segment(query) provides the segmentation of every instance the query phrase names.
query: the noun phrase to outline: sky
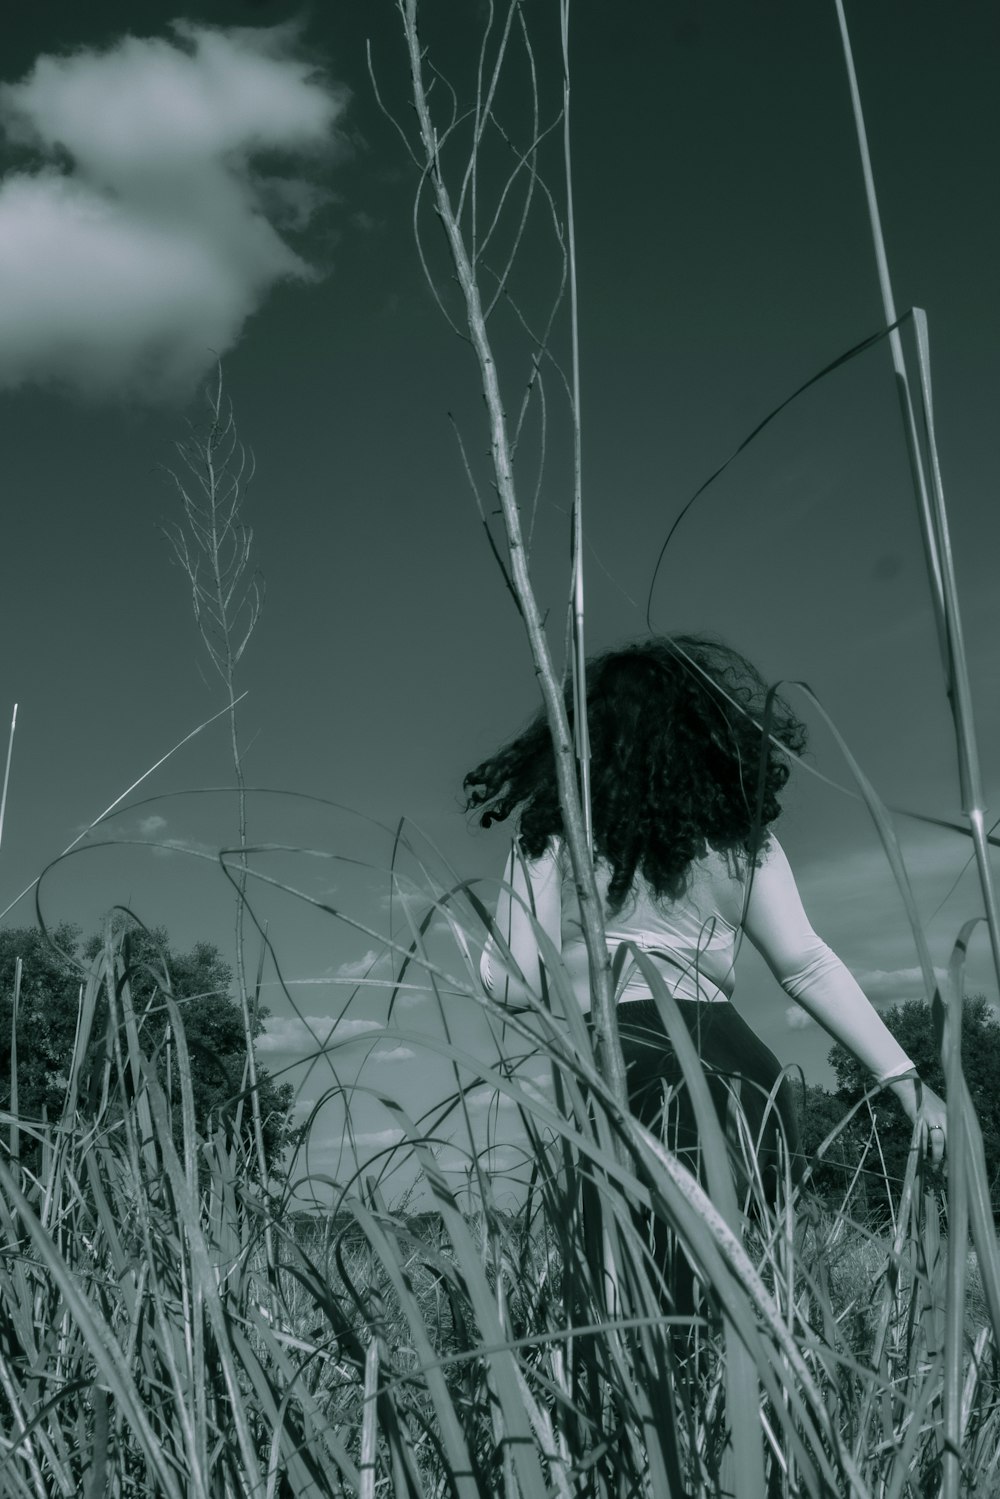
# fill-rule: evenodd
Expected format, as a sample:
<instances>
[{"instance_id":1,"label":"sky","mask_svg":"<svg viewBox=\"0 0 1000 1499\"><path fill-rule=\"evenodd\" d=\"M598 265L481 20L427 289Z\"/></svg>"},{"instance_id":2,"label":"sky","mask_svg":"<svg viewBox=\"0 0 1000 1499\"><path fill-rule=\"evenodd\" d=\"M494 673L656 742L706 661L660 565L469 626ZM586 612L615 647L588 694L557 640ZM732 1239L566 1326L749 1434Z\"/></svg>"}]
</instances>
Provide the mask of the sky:
<instances>
[{"instance_id":1,"label":"sky","mask_svg":"<svg viewBox=\"0 0 1000 1499\"><path fill-rule=\"evenodd\" d=\"M461 451L491 511L487 431L473 356L429 291L414 238L413 117L400 21L392 0L294 7L277 0L190 4L44 1L7 17L0 106L0 416L7 483L0 605L5 643L0 722L19 704L0 859L0 909L14 926L42 919L94 930L109 907L124 903L183 949L202 939L232 950L232 891L217 857L236 840L226 720L219 718L174 752L63 860L59 853L226 700L198 636L187 583L162 533L180 514L169 473L217 369L257 471L243 501L267 600L238 672L252 842L270 845L255 861L252 906L278 957L265 968L264 1062L299 1085L302 1112L347 1080L360 1156L391 1142L396 1124L366 1087L419 1114L448 1089L447 1068L420 1040L441 1028L427 994L404 993L386 1030L383 940L455 879L496 880L507 854L504 830L477 830L462 811L461 778L536 710L537 690L519 622L487 544ZM834 8L779 0L659 4L577 0L571 13L571 130L579 302L587 648L592 652L643 635L656 555L685 503L756 425L806 380L884 323ZM711 631L744 651L771 681L808 682L882 797L894 806L954 821L961 811L954 747L889 356L884 341L810 389L729 466L677 527L651 595L653 629ZM898 309L925 308L929 323L937 429L988 800L997 798L1000 328L997 71L1000 14L981 0L847 7ZM810 753L788 787L780 831L812 920L879 1005L920 995L914 941L867 812L808 769L847 787L850 772L820 715L794 686L788 696L812 729ZM545 468L537 384L526 414L517 470L536 590L560 661L569 584L570 427L556 369L545 365ZM561 279L562 253L539 191L493 327L508 416L519 411L533 368L528 327L543 324ZM967 839L900 817L898 830L936 964L944 965L963 921L981 910ZM745 950L735 1003L779 1058L829 1085L828 1041ZM463 105L472 99L483 3L424 5L421 37L442 78L433 100L444 128L447 79ZM526 6L547 125L562 99L556 0ZM532 135L525 59L518 51L497 96L510 143ZM343 1094L321 1104L310 1165L320 1175L342 1173ZM445 314L458 306L439 228L425 203L416 223ZM482 226L490 223L511 147L494 136L476 186ZM456 1044L481 1053L492 1043L466 1000L444 1003ZM539 160L562 223L561 135L547 136ZM337 1060L288 1071L338 1015ZM995 995L982 934L970 951L968 989ZM511 192L488 250L500 265L518 217ZM566 365L569 323L565 304L552 324L551 353ZM443 970L460 976L463 954L438 921ZM462 131L449 142L451 170L461 172ZM461 1151L445 1145L441 1161L460 1175Z\"/></svg>"}]
</instances>

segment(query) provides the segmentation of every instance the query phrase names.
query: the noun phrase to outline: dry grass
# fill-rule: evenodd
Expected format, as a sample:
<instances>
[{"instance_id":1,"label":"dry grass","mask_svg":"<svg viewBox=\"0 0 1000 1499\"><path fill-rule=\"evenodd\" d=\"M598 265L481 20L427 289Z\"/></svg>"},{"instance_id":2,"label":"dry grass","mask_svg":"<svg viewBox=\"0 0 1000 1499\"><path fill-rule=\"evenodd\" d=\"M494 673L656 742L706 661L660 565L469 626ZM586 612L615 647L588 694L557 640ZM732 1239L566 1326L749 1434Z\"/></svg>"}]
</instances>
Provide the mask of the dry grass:
<instances>
[{"instance_id":1,"label":"dry grass","mask_svg":"<svg viewBox=\"0 0 1000 1499\"><path fill-rule=\"evenodd\" d=\"M901 1244L866 1234L841 1213L789 1210L729 1237L695 1182L617 1114L581 1041L567 1049L538 1014L523 1021L548 1047L555 1082L550 1102L480 1063L478 1073L517 1097L535 1147L535 1187L522 1213L500 1213L483 1176L479 1212L461 1211L418 1134L404 1147L417 1154L435 1211L421 1216L390 1211L373 1186L324 1219L295 1217L262 1195L232 1143L197 1138L187 1103L183 1150L175 1151L162 1096L114 945L96 959L84 993L82 1044L101 989L115 980L108 1030L88 1076L75 1061L75 1096L100 1101L39 1129L21 1120L20 1131L44 1142L37 1172L0 1158L0 1290L5 1310L0 1372L5 1408L0 1491L12 1495L232 1496L447 1495L709 1495L736 1491L725 1375L728 1343L737 1335L755 1362L754 1404L777 1491L790 1495L921 1495L936 1492L941 1464L942 1336L951 1315L936 1203L912 1173ZM971 1272L963 1376L963 1467L968 1494L990 1494L998 1454L997 1356L984 1302ZM665 1220L708 1284L704 1319L670 1324L628 1202ZM262 1243L270 1225L277 1264L270 1269ZM176 1042L183 1053L183 1022L174 1012ZM606 1145L617 1135L625 1167Z\"/></svg>"}]
</instances>

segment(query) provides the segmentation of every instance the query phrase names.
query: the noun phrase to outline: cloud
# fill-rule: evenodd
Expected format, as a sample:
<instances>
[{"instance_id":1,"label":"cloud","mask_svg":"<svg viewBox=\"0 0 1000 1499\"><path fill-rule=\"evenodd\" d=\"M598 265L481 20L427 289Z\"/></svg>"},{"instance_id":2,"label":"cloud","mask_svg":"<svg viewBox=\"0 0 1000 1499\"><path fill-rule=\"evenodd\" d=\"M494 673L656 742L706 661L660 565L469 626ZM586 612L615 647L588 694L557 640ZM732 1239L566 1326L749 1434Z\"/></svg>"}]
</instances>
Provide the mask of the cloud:
<instances>
[{"instance_id":1,"label":"cloud","mask_svg":"<svg viewBox=\"0 0 1000 1499\"><path fill-rule=\"evenodd\" d=\"M380 958L388 956L384 953L379 953L374 949L370 949L359 959L346 961L337 967L332 975L333 981L353 981L367 976L371 976L370 971Z\"/></svg>"},{"instance_id":2,"label":"cloud","mask_svg":"<svg viewBox=\"0 0 1000 1499\"><path fill-rule=\"evenodd\" d=\"M509 1111L515 1108L514 1102L510 1097L487 1085L483 1085L466 1093L465 1098L466 1105L471 1112L480 1112Z\"/></svg>"},{"instance_id":3,"label":"cloud","mask_svg":"<svg viewBox=\"0 0 1000 1499\"><path fill-rule=\"evenodd\" d=\"M329 157L346 98L297 54L294 27L216 29L177 21L172 40L126 36L105 51L80 50L66 57L41 56L24 80L0 87L0 123L10 141L36 155L36 168L11 172L0 182L0 388L47 381L93 394L157 398L185 396L219 356L235 345L246 321L277 281L314 279L316 273L278 231L301 229L330 194L298 175L262 175L253 164L260 158Z\"/></svg>"},{"instance_id":4,"label":"cloud","mask_svg":"<svg viewBox=\"0 0 1000 1499\"><path fill-rule=\"evenodd\" d=\"M786 1008L785 1015L787 1024L790 1029L803 1029L815 1023L812 1018L796 1003Z\"/></svg>"},{"instance_id":5,"label":"cloud","mask_svg":"<svg viewBox=\"0 0 1000 1499\"><path fill-rule=\"evenodd\" d=\"M870 1000L875 1001L902 1000L925 997L922 969L918 966L887 970L877 968L858 971L855 975L858 983ZM934 971L939 981L947 977L947 968L936 967Z\"/></svg>"},{"instance_id":6,"label":"cloud","mask_svg":"<svg viewBox=\"0 0 1000 1499\"><path fill-rule=\"evenodd\" d=\"M356 1133L350 1136L345 1133L344 1144L352 1143L357 1146L380 1147L397 1143L404 1139L404 1131L394 1126L376 1131L369 1131Z\"/></svg>"},{"instance_id":7,"label":"cloud","mask_svg":"<svg viewBox=\"0 0 1000 1499\"><path fill-rule=\"evenodd\" d=\"M264 1030L256 1042L257 1050L264 1053L281 1052L313 1052L328 1040L338 1043L383 1029L377 1022L363 1019L342 1019L335 1023L332 1016L307 1015L303 1016L272 1016L267 1019Z\"/></svg>"},{"instance_id":8,"label":"cloud","mask_svg":"<svg viewBox=\"0 0 1000 1499\"><path fill-rule=\"evenodd\" d=\"M139 819L138 830L143 837L153 837L167 827L167 820L161 816L155 814Z\"/></svg>"},{"instance_id":9,"label":"cloud","mask_svg":"<svg viewBox=\"0 0 1000 1499\"><path fill-rule=\"evenodd\" d=\"M191 838L172 837L167 839L161 839L153 844L152 852L155 857L173 858L175 854L187 853L197 856L210 856L214 861L218 856L219 848L202 840ZM145 836L156 836L162 829L145 830Z\"/></svg>"},{"instance_id":10,"label":"cloud","mask_svg":"<svg viewBox=\"0 0 1000 1499\"><path fill-rule=\"evenodd\" d=\"M526 1156L526 1147L509 1144L490 1145L477 1148L476 1154L481 1165L491 1171L500 1171L523 1164ZM457 1147L439 1150L436 1156L436 1163L439 1169L450 1174L464 1174L468 1172L473 1158L471 1152Z\"/></svg>"},{"instance_id":11,"label":"cloud","mask_svg":"<svg viewBox=\"0 0 1000 1499\"><path fill-rule=\"evenodd\" d=\"M539 1103L548 1107L552 1107L552 1080L550 1075L535 1080L522 1070L514 1080L519 1092L518 1099L485 1085L466 1094L467 1105L472 1112L497 1112L512 1113L526 1104Z\"/></svg>"}]
</instances>

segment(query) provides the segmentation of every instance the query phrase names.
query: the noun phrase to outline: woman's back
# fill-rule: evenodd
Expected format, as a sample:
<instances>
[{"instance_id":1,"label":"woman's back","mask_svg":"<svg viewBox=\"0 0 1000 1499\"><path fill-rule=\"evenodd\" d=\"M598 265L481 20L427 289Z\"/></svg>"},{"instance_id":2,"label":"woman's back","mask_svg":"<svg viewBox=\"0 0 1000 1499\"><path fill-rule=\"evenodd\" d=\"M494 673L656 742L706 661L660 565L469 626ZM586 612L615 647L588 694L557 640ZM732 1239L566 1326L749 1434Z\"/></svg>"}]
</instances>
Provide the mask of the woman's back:
<instances>
[{"instance_id":1,"label":"woman's back","mask_svg":"<svg viewBox=\"0 0 1000 1499\"><path fill-rule=\"evenodd\" d=\"M656 895L638 871L632 889L618 912L609 911L608 889L613 874L609 864L599 859L595 868L598 890L604 909L608 949L612 955L621 943L627 941L649 954L677 998L724 1002L731 997L735 981L733 967L747 884L736 860L709 849L705 856L690 864L685 893L676 899ZM589 973L579 905L566 845L555 839L561 898L561 953L579 998L589 1003ZM647 998L650 990L637 966L630 961L624 987L619 990L620 1001Z\"/></svg>"},{"instance_id":2,"label":"woman's back","mask_svg":"<svg viewBox=\"0 0 1000 1499\"><path fill-rule=\"evenodd\" d=\"M772 833L747 886L723 856L713 852L689 865L687 892L678 899L654 897L639 874L619 912L607 912L608 867L597 860L597 888L605 904L608 948L612 956L623 940L650 952L676 998L716 1002L729 1000L735 985L734 964L741 926L786 993L879 1077L894 1077L913 1067L905 1052L873 1010L846 966L814 930L805 911L789 863L776 837ZM563 840L554 837L538 859L527 859L512 849L497 910L497 924L530 988L539 993L539 960L536 933L539 927L558 950L582 1009L590 1009L591 989L578 900ZM489 992L513 998L524 990L497 962L492 938L483 952L482 971ZM619 999L626 1001L649 999L649 987L634 966Z\"/></svg>"}]
</instances>

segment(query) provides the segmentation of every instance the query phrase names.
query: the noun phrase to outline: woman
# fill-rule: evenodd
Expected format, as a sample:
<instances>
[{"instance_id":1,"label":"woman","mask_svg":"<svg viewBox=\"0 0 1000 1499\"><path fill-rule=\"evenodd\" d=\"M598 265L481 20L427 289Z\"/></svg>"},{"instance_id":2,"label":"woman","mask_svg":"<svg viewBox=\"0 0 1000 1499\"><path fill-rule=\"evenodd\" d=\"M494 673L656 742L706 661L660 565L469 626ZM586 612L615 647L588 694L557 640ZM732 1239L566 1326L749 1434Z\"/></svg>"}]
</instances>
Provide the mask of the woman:
<instances>
[{"instance_id":1,"label":"woman","mask_svg":"<svg viewBox=\"0 0 1000 1499\"><path fill-rule=\"evenodd\" d=\"M761 1185L773 1202L782 1168L780 1134L796 1181L804 1170L790 1085L782 1079L772 1108L767 1101L782 1072L778 1061L731 1006L736 951L745 931L787 994L895 1094L913 1122L920 1118L928 1151L937 1164L944 1154L946 1117L944 1101L917 1080L914 1066L839 959L811 928L784 853L770 829L780 812L777 796L790 774L787 759L775 741L797 753L805 744L805 728L779 699L774 700L765 762L761 764L766 685L748 661L730 648L694 635L649 639L595 658L587 666L587 700L596 873L611 954L626 940L647 953L666 981L698 1046L720 1120L728 1129L734 1167L746 1186L729 1100L736 1089L756 1141ZM559 949L582 1009L589 1010L591 996L579 904L564 839L549 729L541 713L524 732L464 778L467 802L485 828L516 813L517 832L495 918L516 963L517 973L503 969L491 937L483 953L481 971L488 991L512 1005L540 990L540 963L534 921ZM627 966L616 994L631 1108L648 1127L663 1128L664 1083L674 1100L666 1125L670 1142L697 1166L697 1131L680 1072L651 994L634 962Z\"/></svg>"}]
</instances>

